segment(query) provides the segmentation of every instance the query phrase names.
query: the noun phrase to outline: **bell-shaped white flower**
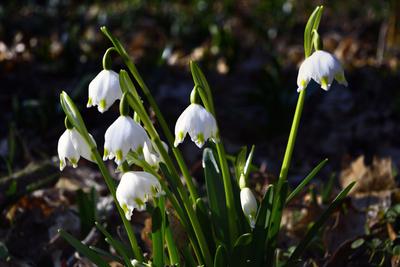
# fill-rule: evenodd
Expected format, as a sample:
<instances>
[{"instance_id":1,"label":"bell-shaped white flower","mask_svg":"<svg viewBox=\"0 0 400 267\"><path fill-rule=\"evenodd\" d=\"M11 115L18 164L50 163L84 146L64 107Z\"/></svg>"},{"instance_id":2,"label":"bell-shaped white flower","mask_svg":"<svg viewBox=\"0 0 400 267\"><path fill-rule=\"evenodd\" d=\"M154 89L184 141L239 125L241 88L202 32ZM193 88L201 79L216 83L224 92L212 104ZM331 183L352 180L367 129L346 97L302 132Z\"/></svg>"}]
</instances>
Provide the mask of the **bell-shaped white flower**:
<instances>
[{"instance_id":1,"label":"bell-shaped white flower","mask_svg":"<svg viewBox=\"0 0 400 267\"><path fill-rule=\"evenodd\" d=\"M89 145L85 141L79 132L76 129L72 128L70 129L66 129L59 139L58 144L58 154L60 162L60 170L64 169L67 163L67 159L75 169L79 160L81 156L86 159L93 162L92 154ZM92 136L90 135L94 144L95 142Z\"/></svg>"},{"instance_id":2,"label":"bell-shaped white flower","mask_svg":"<svg viewBox=\"0 0 400 267\"><path fill-rule=\"evenodd\" d=\"M200 149L209 138L215 142L216 142L218 138L218 131L216 121L212 114L208 112L205 108L198 104L192 103L187 107L179 117L176 123L175 128L175 140L174 145L175 147L182 143L187 133L190 135L192 141L193 141Z\"/></svg>"},{"instance_id":3,"label":"bell-shaped white flower","mask_svg":"<svg viewBox=\"0 0 400 267\"><path fill-rule=\"evenodd\" d=\"M142 153L143 145L145 143L151 145L150 140L146 132L142 126L134 121L131 117L127 116L121 115L107 130L105 134L104 155L103 160L111 159L115 158L115 162L119 165L125 160L127 153L131 150L140 154Z\"/></svg>"},{"instance_id":4,"label":"bell-shaped white flower","mask_svg":"<svg viewBox=\"0 0 400 267\"><path fill-rule=\"evenodd\" d=\"M248 187L244 187L246 188L241 189L240 196L241 204L243 212L248 219L251 227L254 229L257 210L257 202L254 195Z\"/></svg>"},{"instance_id":5,"label":"bell-shaped white flower","mask_svg":"<svg viewBox=\"0 0 400 267\"><path fill-rule=\"evenodd\" d=\"M89 96L88 100L87 107L98 106L98 110L102 113L109 109L110 106L118 99L122 98L122 91L120 87L119 80L119 76L115 71L103 69L90 83L89 86Z\"/></svg>"},{"instance_id":6,"label":"bell-shaped white flower","mask_svg":"<svg viewBox=\"0 0 400 267\"><path fill-rule=\"evenodd\" d=\"M310 56L304 60L299 69L297 80L298 89L297 90L298 92L302 90L307 87L308 83L312 80L320 84L322 89L329 90L330 87L334 79L340 84L347 86L347 82L345 78L343 69L341 64L337 58L334 55L322 50L317 50Z\"/></svg>"},{"instance_id":7,"label":"bell-shaped white flower","mask_svg":"<svg viewBox=\"0 0 400 267\"><path fill-rule=\"evenodd\" d=\"M149 144L145 142L143 146L143 152L144 160L151 166L157 169L159 168L159 163L163 161L164 161L161 155L161 154L156 146L148 145ZM166 143L164 142L162 142L162 144L165 150L168 151L168 147Z\"/></svg>"},{"instance_id":8,"label":"bell-shaped white flower","mask_svg":"<svg viewBox=\"0 0 400 267\"><path fill-rule=\"evenodd\" d=\"M145 208L146 202L153 198L164 194L160 184L156 177L149 173L141 171L131 171L123 174L120 181L116 191L116 197L120 205L124 212L127 219L130 220L133 210L136 209L139 211L143 211Z\"/></svg>"}]
</instances>

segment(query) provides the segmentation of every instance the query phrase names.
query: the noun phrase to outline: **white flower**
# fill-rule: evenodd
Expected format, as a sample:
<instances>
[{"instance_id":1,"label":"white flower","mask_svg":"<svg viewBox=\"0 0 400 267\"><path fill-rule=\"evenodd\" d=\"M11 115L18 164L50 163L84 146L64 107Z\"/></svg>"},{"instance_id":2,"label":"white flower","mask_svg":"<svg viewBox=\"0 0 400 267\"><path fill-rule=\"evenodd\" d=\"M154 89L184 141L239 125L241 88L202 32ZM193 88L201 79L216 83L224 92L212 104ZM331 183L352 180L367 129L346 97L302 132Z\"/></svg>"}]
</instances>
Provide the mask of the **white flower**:
<instances>
[{"instance_id":1,"label":"white flower","mask_svg":"<svg viewBox=\"0 0 400 267\"><path fill-rule=\"evenodd\" d=\"M64 169L66 165L68 159L75 169L79 160L81 156L86 159L93 162L92 155L89 145L85 141L78 131L73 128L71 129L66 129L59 139L58 144L58 154L60 162L60 170ZM93 137L89 134L93 141L95 144Z\"/></svg>"},{"instance_id":2,"label":"white flower","mask_svg":"<svg viewBox=\"0 0 400 267\"><path fill-rule=\"evenodd\" d=\"M322 89L329 90L330 87L334 79L339 83L347 86L347 82L345 78L343 69L341 64L337 58L333 55L327 52L321 50L317 50L309 57L304 60L299 69L297 80L298 89L297 90L298 92L306 88L311 79L320 84Z\"/></svg>"},{"instance_id":3,"label":"white flower","mask_svg":"<svg viewBox=\"0 0 400 267\"><path fill-rule=\"evenodd\" d=\"M201 148L208 139L212 139L215 143L217 140L218 131L216 121L212 114L210 113L203 107L201 105L192 103L187 107L179 117L176 123L175 128L175 140L174 145L175 147L182 143L187 133L190 135L192 141L200 148Z\"/></svg>"},{"instance_id":4,"label":"white flower","mask_svg":"<svg viewBox=\"0 0 400 267\"><path fill-rule=\"evenodd\" d=\"M127 154L130 150L141 154L144 143L151 144L148 136L146 132L142 126L137 123L130 117L121 115L107 130L105 134L104 155L102 160L113 159L115 156L115 162L119 165L124 161Z\"/></svg>"},{"instance_id":5,"label":"white flower","mask_svg":"<svg viewBox=\"0 0 400 267\"><path fill-rule=\"evenodd\" d=\"M156 177L149 173L141 171L131 171L123 174L120 181L116 191L116 197L120 205L124 212L127 219L130 220L133 210L136 209L139 211L143 211L146 206L146 202L150 200L154 197L157 197L164 194L160 184Z\"/></svg>"},{"instance_id":6,"label":"white flower","mask_svg":"<svg viewBox=\"0 0 400 267\"><path fill-rule=\"evenodd\" d=\"M89 83L89 96L88 100L87 107L96 106L97 104L99 112L103 113L118 99L122 98L122 91L120 87L119 81L119 77L117 73L111 70L103 70Z\"/></svg>"},{"instance_id":7,"label":"white flower","mask_svg":"<svg viewBox=\"0 0 400 267\"><path fill-rule=\"evenodd\" d=\"M253 194L249 188L245 187L246 188L241 189L240 196L241 204L243 212L248 219L249 219L250 225L254 229L257 210L257 202Z\"/></svg>"},{"instance_id":8,"label":"white flower","mask_svg":"<svg viewBox=\"0 0 400 267\"><path fill-rule=\"evenodd\" d=\"M143 146L143 152L144 160L151 166L157 169L159 168L159 163L162 161L164 161L161 155L161 154L156 146L151 146L149 145L145 142ZM164 142L162 142L162 144L165 150L168 152L168 147L166 143Z\"/></svg>"}]
</instances>

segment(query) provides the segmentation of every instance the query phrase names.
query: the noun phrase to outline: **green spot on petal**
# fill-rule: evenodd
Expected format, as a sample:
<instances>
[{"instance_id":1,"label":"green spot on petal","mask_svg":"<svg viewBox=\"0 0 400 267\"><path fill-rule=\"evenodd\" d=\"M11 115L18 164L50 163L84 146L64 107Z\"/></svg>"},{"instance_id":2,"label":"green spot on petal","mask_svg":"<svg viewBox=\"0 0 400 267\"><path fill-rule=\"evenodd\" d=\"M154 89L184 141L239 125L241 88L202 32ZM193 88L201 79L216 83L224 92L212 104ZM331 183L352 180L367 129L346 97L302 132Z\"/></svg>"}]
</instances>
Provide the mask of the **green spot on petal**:
<instances>
[{"instance_id":1,"label":"green spot on petal","mask_svg":"<svg viewBox=\"0 0 400 267\"><path fill-rule=\"evenodd\" d=\"M196 139L197 137L197 142L203 144L205 142L203 133L199 133L198 135L197 133Z\"/></svg>"},{"instance_id":2,"label":"green spot on petal","mask_svg":"<svg viewBox=\"0 0 400 267\"><path fill-rule=\"evenodd\" d=\"M106 101L107 100L104 99L100 100L99 107L101 110L105 110L106 108Z\"/></svg>"},{"instance_id":3,"label":"green spot on petal","mask_svg":"<svg viewBox=\"0 0 400 267\"><path fill-rule=\"evenodd\" d=\"M307 84L306 80L301 80L300 82L300 86L303 88L305 88Z\"/></svg>"},{"instance_id":4,"label":"green spot on petal","mask_svg":"<svg viewBox=\"0 0 400 267\"><path fill-rule=\"evenodd\" d=\"M328 89L328 77L324 76L323 76L320 81L321 85L322 88L326 90Z\"/></svg>"},{"instance_id":5,"label":"green spot on petal","mask_svg":"<svg viewBox=\"0 0 400 267\"><path fill-rule=\"evenodd\" d=\"M178 131L177 139L180 141L184 139L184 134L181 130L179 133Z\"/></svg>"},{"instance_id":6,"label":"green spot on petal","mask_svg":"<svg viewBox=\"0 0 400 267\"><path fill-rule=\"evenodd\" d=\"M121 207L124 212L125 215L128 220L130 219L130 212L128 207L127 204L123 204Z\"/></svg>"},{"instance_id":7,"label":"green spot on petal","mask_svg":"<svg viewBox=\"0 0 400 267\"><path fill-rule=\"evenodd\" d=\"M90 97L88 98L87 107L91 107L93 105L92 98Z\"/></svg>"},{"instance_id":8,"label":"green spot on petal","mask_svg":"<svg viewBox=\"0 0 400 267\"><path fill-rule=\"evenodd\" d=\"M78 160L75 158L70 158L69 160L74 168L78 167L77 166L77 164Z\"/></svg>"},{"instance_id":9,"label":"green spot on petal","mask_svg":"<svg viewBox=\"0 0 400 267\"><path fill-rule=\"evenodd\" d=\"M122 161L123 157L122 152L122 150L117 150L116 153L116 157L117 161Z\"/></svg>"},{"instance_id":10,"label":"green spot on petal","mask_svg":"<svg viewBox=\"0 0 400 267\"><path fill-rule=\"evenodd\" d=\"M139 198L135 198L134 200L136 204L140 207L145 205L145 204L143 200Z\"/></svg>"}]
</instances>

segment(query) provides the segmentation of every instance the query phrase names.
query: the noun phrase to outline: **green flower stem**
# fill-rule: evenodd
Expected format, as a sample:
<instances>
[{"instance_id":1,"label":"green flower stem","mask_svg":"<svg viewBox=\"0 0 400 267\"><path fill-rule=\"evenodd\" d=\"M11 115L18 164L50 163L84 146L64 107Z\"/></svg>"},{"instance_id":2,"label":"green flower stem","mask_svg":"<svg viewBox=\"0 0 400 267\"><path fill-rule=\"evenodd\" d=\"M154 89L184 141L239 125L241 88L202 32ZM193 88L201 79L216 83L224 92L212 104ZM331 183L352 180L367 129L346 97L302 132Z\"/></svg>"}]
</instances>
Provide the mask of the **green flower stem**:
<instances>
[{"instance_id":1,"label":"green flower stem","mask_svg":"<svg viewBox=\"0 0 400 267\"><path fill-rule=\"evenodd\" d=\"M180 169L182 173L191 196L192 203L196 203L195 202L198 197L198 194L194 185L192 178L185 162L181 153L178 149L174 147L174 138L166 122L164 117L150 92L150 91L142 78L133 62L131 61L129 56L124 48L120 42L114 37L111 34L106 27L102 26L101 30L110 40L113 44L115 48L122 58L127 67L138 83L142 90L150 105L155 113L159 123L164 133L168 143L172 150L177 162Z\"/></svg>"},{"instance_id":2,"label":"green flower stem","mask_svg":"<svg viewBox=\"0 0 400 267\"><path fill-rule=\"evenodd\" d=\"M236 212L232 186L231 179L229 171L228 163L226 159L226 155L224 147L222 142L218 141L216 144L219 160L221 167L224 187L226 202L227 210L229 215L227 219L228 221L231 241L233 245L238 236L237 221L237 216Z\"/></svg>"},{"instance_id":3,"label":"green flower stem","mask_svg":"<svg viewBox=\"0 0 400 267\"><path fill-rule=\"evenodd\" d=\"M143 254L138 244L131 225L129 221L126 219L125 215L116 198L115 185L112 178L103 161L97 149L96 145L90 137L86 127L78 109L75 104L69 96L63 91L60 96L60 102L63 109L68 119L79 132L82 136L91 149L92 155L97 163L100 170L103 176L107 186L112 195L114 201L124 225L133 251L137 260L142 261L144 260Z\"/></svg>"},{"instance_id":4,"label":"green flower stem","mask_svg":"<svg viewBox=\"0 0 400 267\"><path fill-rule=\"evenodd\" d=\"M203 259L207 266L211 266L212 264L210 251L209 251L205 237L195 213L193 207L176 170L171 159L168 154L163 145L160 138L143 106L138 102L140 101L128 93L127 96L129 102L133 109L137 112L141 119L150 136L157 147L168 169L171 173L175 181L178 186L178 191L182 199L184 206L189 218L198 241L201 251L202 251ZM123 83L122 86L126 86Z\"/></svg>"},{"instance_id":5,"label":"green flower stem","mask_svg":"<svg viewBox=\"0 0 400 267\"><path fill-rule=\"evenodd\" d=\"M292 156L297 135L298 128L299 126L305 98L306 94L306 89L302 89L300 93L298 99L294 116L291 128L287 145L284 156L283 162L282 164L278 182L277 193L281 187L283 182L287 179L288 171L291 161Z\"/></svg>"},{"instance_id":6,"label":"green flower stem","mask_svg":"<svg viewBox=\"0 0 400 267\"><path fill-rule=\"evenodd\" d=\"M129 241L135 256L137 260L142 261L144 260L143 254L137 242L137 240L130 223L126 218L124 212L117 201L115 185L112 178L101 157L96 147L91 150L97 163L106 183L108 188L112 195L114 201L127 233Z\"/></svg>"},{"instance_id":7,"label":"green flower stem","mask_svg":"<svg viewBox=\"0 0 400 267\"><path fill-rule=\"evenodd\" d=\"M165 232L165 238L170 259L170 265L175 266L179 266L180 262L180 258L179 253L176 246L170 226L168 225Z\"/></svg>"},{"instance_id":8,"label":"green flower stem","mask_svg":"<svg viewBox=\"0 0 400 267\"><path fill-rule=\"evenodd\" d=\"M111 69L112 62L111 59L111 52L115 51L117 50L113 47L109 48L108 48L105 53L102 60L103 68L104 70L108 70Z\"/></svg>"},{"instance_id":9,"label":"green flower stem","mask_svg":"<svg viewBox=\"0 0 400 267\"><path fill-rule=\"evenodd\" d=\"M236 221L237 223L237 216L234 201L233 191L229 169L229 168L223 143L219 140L216 144L220 165L221 165L222 173L226 203L227 208L229 216L228 220L230 235L232 242L235 242L238 235L238 231ZM206 90L196 84L195 88L199 94L203 103L205 107L214 117L216 116L213 102L210 103L212 97L206 94L211 90Z\"/></svg>"},{"instance_id":10,"label":"green flower stem","mask_svg":"<svg viewBox=\"0 0 400 267\"><path fill-rule=\"evenodd\" d=\"M140 165L143 169L143 170L152 174L158 179L163 189L166 194L166 196L170 201L176 212L179 220L183 227L187 232L189 239L194 251L195 255L199 262L199 264L203 263L201 252L198 245L195 235L192 228L190 228L189 220L186 213L181 209L184 204L180 205L178 200L175 196L169 189L167 185L160 175L156 172L154 168L149 165L146 161L140 159ZM168 242L168 233L166 233L166 239L168 251L173 251L177 248L169 247L169 246L174 244L173 239ZM171 231L171 229L168 230Z\"/></svg>"}]
</instances>

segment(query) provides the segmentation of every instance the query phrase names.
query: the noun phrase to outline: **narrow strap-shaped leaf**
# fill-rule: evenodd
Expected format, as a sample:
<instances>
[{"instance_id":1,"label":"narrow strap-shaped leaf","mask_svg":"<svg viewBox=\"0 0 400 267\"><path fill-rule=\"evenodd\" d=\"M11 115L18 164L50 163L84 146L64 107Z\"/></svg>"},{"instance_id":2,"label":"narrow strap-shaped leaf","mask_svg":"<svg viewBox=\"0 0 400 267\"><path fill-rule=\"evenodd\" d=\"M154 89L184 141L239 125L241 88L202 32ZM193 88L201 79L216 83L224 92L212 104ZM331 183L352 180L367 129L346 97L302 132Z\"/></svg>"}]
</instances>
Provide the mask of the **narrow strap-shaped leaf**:
<instances>
[{"instance_id":1,"label":"narrow strap-shaped leaf","mask_svg":"<svg viewBox=\"0 0 400 267\"><path fill-rule=\"evenodd\" d=\"M104 250L93 246L89 246L89 248L98 254L110 259L111 260L116 261L122 264L124 263L123 259L108 252Z\"/></svg>"},{"instance_id":2,"label":"narrow strap-shaped leaf","mask_svg":"<svg viewBox=\"0 0 400 267\"><path fill-rule=\"evenodd\" d=\"M208 209L201 198L198 198L196 201L195 208L196 214L198 218L202 228L207 241L207 243L211 252L216 250L215 249L215 244L213 239L212 224L210 224L210 218L208 214L210 213Z\"/></svg>"},{"instance_id":3,"label":"narrow strap-shaped leaf","mask_svg":"<svg viewBox=\"0 0 400 267\"><path fill-rule=\"evenodd\" d=\"M163 244L162 227L163 222L162 219L162 215L159 207L155 207L152 214L152 245L153 265L156 267L163 267L164 265L164 248Z\"/></svg>"},{"instance_id":4,"label":"narrow strap-shaped leaf","mask_svg":"<svg viewBox=\"0 0 400 267\"><path fill-rule=\"evenodd\" d=\"M239 182L240 177L243 172L244 174L244 168L246 163L247 147L245 146L243 146L240 150L236 157L235 162L235 169L237 181Z\"/></svg>"},{"instance_id":5,"label":"narrow strap-shaped leaf","mask_svg":"<svg viewBox=\"0 0 400 267\"><path fill-rule=\"evenodd\" d=\"M204 74L197 64L196 62L192 61L190 63L190 67L192 75L195 85L199 86L204 89L207 95L208 100L207 102L212 105L213 101L212 99L212 95L210 87ZM214 110L211 110L212 113L214 113Z\"/></svg>"},{"instance_id":6,"label":"narrow strap-shaped leaf","mask_svg":"<svg viewBox=\"0 0 400 267\"><path fill-rule=\"evenodd\" d=\"M129 255L127 250L123 244L119 241L113 238L111 235L100 223L96 222L95 224L97 228L101 231L106 238L105 237L106 242L110 244L117 252L122 257L124 261L127 266L132 266L130 259L130 256L133 257L131 256L133 255Z\"/></svg>"},{"instance_id":7,"label":"narrow strap-shaped leaf","mask_svg":"<svg viewBox=\"0 0 400 267\"><path fill-rule=\"evenodd\" d=\"M86 245L81 242L68 233L61 229L57 230L61 236L72 246L80 253L87 257L87 258L95 264L100 267L109 267L109 264L107 263L97 254Z\"/></svg>"},{"instance_id":8,"label":"narrow strap-shaped leaf","mask_svg":"<svg viewBox=\"0 0 400 267\"><path fill-rule=\"evenodd\" d=\"M165 240L167 244L167 247L171 265L175 265L180 266L180 257L179 252L174 239L173 236L171 228L169 224L169 222L167 214L165 216L166 223L165 221L166 226L165 227Z\"/></svg>"},{"instance_id":9,"label":"narrow strap-shaped leaf","mask_svg":"<svg viewBox=\"0 0 400 267\"><path fill-rule=\"evenodd\" d=\"M251 248L253 235L252 233L246 233L238 237L233 248L232 253L231 259L230 266L235 266L239 267L248 266L254 266L252 261L252 252Z\"/></svg>"},{"instance_id":10,"label":"narrow strap-shaped leaf","mask_svg":"<svg viewBox=\"0 0 400 267\"><path fill-rule=\"evenodd\" d=\"M244 170L243 171L246 178L247 178L250 172L251 163L253 158L255 149L255 145L252 145L251 149L247 158L246 162L244 166Z\"/></svg>"},{"instance_id":11,"label":"narrow strap-shaped leaf","mask_svg":"<svg viewBox=\"0 0 400 267\"><path fill-rule=\"evenodd\" d=\"M304 46L305 56L307 57L311 54L312 50L312 34L313 30L317 30L318 28L322 13L323 7L319 6L314 9L307 22L304 33Z\"/></svg>"},{"instance_id":12,"label":"narrow strap-shaped leaf","mask_svg":"<svg viewBox=\"0 0 400 267\"><path fill-rule=\"evenodd\" d=\"M287 198L286 203L290 202L297 194L301 192L302 189L313 179L326 164L328 161L328 159L325 159L317 165L302 181L290 194Z\"/></svg>"},{"instance_id":13,"label":"narrow strap-shaped leaf","mask_svg":"<svg viewBox=\"0 0 400 267\"><path fill-rule=\"evenodd\" d=\"M197 265L192 253L192 246L190 245L183 247L183 253L185 262L185 266L199 266Z\"/></svg>"},{"instance_id":14,"label":"narrow strap-shaped leaf","mask_svg":"<svg viewBox=\"0 0 400 267\"><path fill-rule=\"evenodd\" d=\"M273 258L276 249L278 233L279 233L283 209L286 202L286 198L288 185L288 181L283 181L280 192L275 192L275 194L278 198L276 203L277 203L276 208L272 210L271 216L269 221L268 232L267 242L266 255L266 266L272 266Z\"/></svg>"},{"instance_id":15,"label":"narrow strap-shaped leaf","mask_svg":"<svg viewBox=\"0 0 400 267\"><path fill-rule=\"evenodd\" d=\"M223 194L224 190L224 187L221 174L219 168L212 151L210 148L206 148L203 152L203 162L204 174L206 183L207 195L209 205L211 213L212 221L215 233L217 239L227 245L229 244L229 231L227 221L227 215L225 194Z\"/></svg>"},{"instance_id":16,"label":"narrow strap-shaped leaf","mask_svg":"<svg viewBox=\"0 0 400 267\"><path fill-rule=\"evenodd\" d=\"M330 205L322 214L319 218L311 227L307 232L304 237L293 252L287 264L289 265L298 259L304 252L310 243L317 234L320 229L323 225L328 219L331 215L342 203L344 199L352 188L356 182L352 182L345 188L339 193Z\"/></svg>"},{"instance_id":17,"label":"narrow strap-shaped leaf","mask_svg":"<svg viewBox=\"0 0 400 267\"><path fill-rule=\"evenodd\" d=\"M268 229L267 229L271 215L273 196L273 185L269 185L260 204L256 218L255 228L253 230L253 256L254 266L262 266L263 261L264 261L266 240L268 232Z\"/></svg>"},{"instance_id":18,"label":"narrow strap-shaped leaf","mask_svg":"<svg viewBox=\"0 0 400 267\"><path fill-rule=\"evenodd\" d=\"M228 266L228 257L226 249L223 245L219 245L216 251L216 253L214 259L214 267L221 267Z\"/></svg>"}]
</instances>

